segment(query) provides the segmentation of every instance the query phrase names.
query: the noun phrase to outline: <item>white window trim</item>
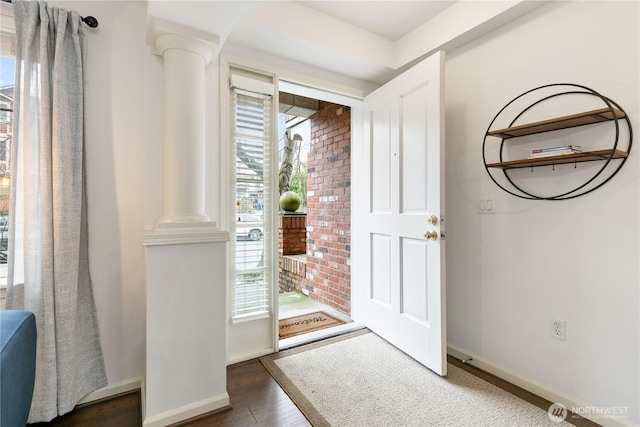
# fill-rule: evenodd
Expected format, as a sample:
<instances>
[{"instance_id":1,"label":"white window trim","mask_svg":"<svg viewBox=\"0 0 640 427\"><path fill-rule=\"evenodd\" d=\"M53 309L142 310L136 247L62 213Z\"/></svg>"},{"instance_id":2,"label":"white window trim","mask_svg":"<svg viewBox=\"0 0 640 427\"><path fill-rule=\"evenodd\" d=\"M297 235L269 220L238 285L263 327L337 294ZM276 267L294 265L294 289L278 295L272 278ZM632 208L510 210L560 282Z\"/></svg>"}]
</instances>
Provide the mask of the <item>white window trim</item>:
<instances>
[{"instance_id":1,"label":"white window trim","mask_svg":"<svg viewBox=\"0 0 640 427\"><path fill-rule=\"evenodd\" d=\"M278 296L278 273L277 266L278 240L276 235L270 241L273 267L270 272L271 294L271 305L269 311L234 316L235 259L229 255L234 253L235 235L232 230L235 226L235 212L232 216L236 201L236 196L233 191L235 179L234 159L231 123L231 96L232 86L236 86L262 93L272 94L273 98L271 105L273 114L277 115L277 76L268 72L257 71L221 55L220 64L220 97L221 101L220 122L221 141L220 162L220 190L221 200L220 211L221 228L230 232L232 239L228 245L227 268L226 274L227 280L227 314L232 324L247 322L272 317L277 318L278 312L275 300ZM272 208L271 216L264 219L265 232L273 233L276 228L278 211ZM248 73L263 76L275 83L270 83L236 74L230 74L232 69L244 70ZM277 203L277 178L271 181L271 204ZM271 128L271 141L277 141L277 120ZM271 155L271 162L277 162L277 155ZM277 164L271 164L272 170L276 170Z\"/></svg>"},{"instance_id":2,"label":"white window trim","mask_svg":"<svg viewBox=\"0 0 640 427\"><path fill-rule=\"evenodd\" d=\"M230 105L230 68L239 68L266 75L272 75L275 92L293 90L297 94L352 107L352 152L359 153L363 138L363 130L358 125L362 120L363 97L378 86L367 82L353 81L353 85L346 85L335 81L313 76L296 71L295 67L286 67L270 65L259 61L222 52L219 56L220 82L220 195L221 200L220 211L220 224L222 230L230 230L230 221L234 220L235 215L230 215L229 203L235 203L234 195L230 191L234 176L232 167L233 163L230 159L231 152ZM274 304L271 313L259 318L231 320L233 298L228 291L227 300L228 327L235 324L240 324L266 317L273 316L273 341L271 349L265 349L265 354L278 350L278 304ZM230 354L230 362L236 363L256 356L255 354L247 355ZM361 276L356 266L352 264L352 282ZM272 287L274 302L278 297L278 286ZM229 279L232 270L229 259L226 274ZM276 95L273 105L277 112L278 104ZM356 251L357 242L352 242L352 252ZM277 224L277 212L274 212L273 224ZM274 253L277 257L277 239L274 239L275 249ZM272 130L277 133L277 125ZM273 274L278 275L275 268ZM231 340L227 336L227 344Z\"/></svg>"}]
</instances>

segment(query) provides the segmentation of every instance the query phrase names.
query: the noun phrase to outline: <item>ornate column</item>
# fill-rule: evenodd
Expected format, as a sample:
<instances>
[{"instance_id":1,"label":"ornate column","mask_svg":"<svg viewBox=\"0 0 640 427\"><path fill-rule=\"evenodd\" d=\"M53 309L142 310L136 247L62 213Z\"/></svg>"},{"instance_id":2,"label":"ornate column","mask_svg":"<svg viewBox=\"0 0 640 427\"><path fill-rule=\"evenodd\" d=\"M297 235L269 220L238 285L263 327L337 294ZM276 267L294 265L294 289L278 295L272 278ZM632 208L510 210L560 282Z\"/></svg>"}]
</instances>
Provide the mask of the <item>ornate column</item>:
<instances>
[{"instance_id":1,"label":"ornate column","mask_svg":"<svg viewBox=\"0 0 640 427\"><path fill-rule=\"evenodd\" d=\"M153 53L163 57L164 76L163 81L163 105L164 189L163 193L164 203L163 214L158 221L158 229L177 226L200 227L216 227L205 213L205 167L204 163L205 143L205 67L218 51L218 37L154 18L152 25L151 43Z\"/></svg>"}]
</instances>

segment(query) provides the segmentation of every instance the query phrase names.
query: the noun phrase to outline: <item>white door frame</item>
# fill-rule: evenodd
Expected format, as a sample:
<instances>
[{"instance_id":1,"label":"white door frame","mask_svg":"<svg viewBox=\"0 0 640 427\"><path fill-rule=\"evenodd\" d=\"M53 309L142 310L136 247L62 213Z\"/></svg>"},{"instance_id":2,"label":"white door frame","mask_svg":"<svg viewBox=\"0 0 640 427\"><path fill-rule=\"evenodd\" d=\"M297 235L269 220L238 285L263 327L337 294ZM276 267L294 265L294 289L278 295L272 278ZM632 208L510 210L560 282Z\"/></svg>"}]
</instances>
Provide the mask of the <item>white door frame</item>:
<instances>
[{"instance_id":1,"label":"white door frame","mask_svg":"<svg viewBox=\"0 0 640 427\"><path fill-rule=\"evenodd\" d=\"M357 175L362 166L357 164L357 159L362 159L363 141L363 98L366 91L346 87L334 90L330 89L337 86L327 81L314 85L302 83L302 82L314 80L297 75L293 77L291 71L244 59L221 54L220 59L220 181L220 220L222 229L230 229L231 216L228 203L232 177L231 146L230 112L229 107L229 73L231 67L239 67L272 76L275 86L275 93L282 91L351 107L351 156L352 160L351 171L352 176L351 216L353 219L355 205L362 205L357 200L358 192L353 190L362 184ZM278 322L278 303L272 304L272 326L269 331L260 327L252 332L252 336L259 334L272 335L252 351L241 354L230 354L231 296L227 295L227 332L226 336L227 364L236 363L279 351ZM361 275L358 270L358 263L354 261L353 253L358 253L361 243L357 241L357 227L351 220L351 283L357 283ZM278 297L278 287L272 286L272 302ZM358 322L357 314L352 308L351 319ZM277 239L274 239L275 250L271 252L277 257ZM272 218L271 227L277 227L276 218ZM230 292L230 284L226 282L227 292ZM273 103L277 110L278 98ZM277 266L277 258L271 262ZM224 274L229 278L229 271ZM349 95L349 90L355 94ZM277 270L275 276L277 280Z\"/></svg>"},{"instance_id":2,"label":"white door frame","mask_svg":"<svg viewBox=\"0 0 640 427\"><path fill-rule=\"evenodd\" d=\"M263 72L272 76L276 87L276 94L281 91L346 106L351 108L351 281L352 296L356 287L369 285L364 280L367 276L364 271L367 267L363 257L367 257L364 225L352 220L364 214L368 206L364 189L367 184L365 177L364 134L364 97L366 93L353 87L352 94L344 94L349 90L332 90L330 81L323 84L306 84L300 82L311 81L297 76L292 79L286 71L248 61L221 55L220 89L221 103L221 166L220 187L222 203L221 208L221 220L223 228L229 226L227 199L230 175L229 149L230 127L229 122L228 75L230 66L237 66ZM272 295L271 330L269 331L260 327L260 334L271 335L265 340L260 340L262 344L252 352L242 355L229 356L229 327L227 337L228 363L235 363L252 358L279 351L278 322L278 287L272 286ZM362 315L356 306L352 305L351 317L354 322L363 323ZM273 218L271 226L276 228L277 224ZM273 101L277 111L277 98ZM272 261L274 266L277 265L277 259ZM272 252L277 258L277 250Z\"/></svg>"},{"instance_id":3,"label":"white door frame","mask_svg":"<svg viewBox=\"0 0 640 427\"><path fill-rule=\"evenodd\" d=\"M284 78L278 79L278 92L282 91L293 94L345 106L351 108L351 209L350 218L354 218L354 210L358 204L360 207L363 203L353 203L361 192L354 190L354 181L359 181L355 178L359 176L356 172L362 168L362 164L356 164L362 157L362 150L364 138L363 119L363 99L297 83L291 82ZM361 277L355 270L358 263L354 261L354 252L358 253L356 248L360 248L356 234L357 230L354 226L354 221L351 219L351 271L350 288L355 283L363 283L357 280ZM279 348L278 331L278 304L275 304L276 321L274 324L274 336L275 338L274 347L278 352ZM357 314L354 317L353 307L350 314L353 322L358 322ZM273 297L277 300L278 296L278 289ZM363 185L363 181L360 181L359 185Z\"/></svg>"}]
</instances>

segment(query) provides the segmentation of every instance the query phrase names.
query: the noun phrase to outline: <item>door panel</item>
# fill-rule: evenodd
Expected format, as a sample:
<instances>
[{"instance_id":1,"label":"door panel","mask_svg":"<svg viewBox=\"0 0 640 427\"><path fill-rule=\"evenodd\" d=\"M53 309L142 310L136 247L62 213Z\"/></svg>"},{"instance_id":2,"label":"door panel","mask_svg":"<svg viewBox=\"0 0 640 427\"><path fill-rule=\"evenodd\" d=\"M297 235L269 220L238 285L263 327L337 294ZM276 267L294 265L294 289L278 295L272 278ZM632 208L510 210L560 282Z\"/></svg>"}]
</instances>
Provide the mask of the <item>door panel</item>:
<instances>
[{"instance_id":1,"label":"door panel","mask_svg":"<svg viewBox=\"0 0 640 427\"><path fill-rule=\"evenodd\" d=\"M374 234L371 239L371 251L372 279L371 294L370 298L386 306L390 307L391 303L391 289L390 285L391 281L391 270L390 266L391 256L391 240L390 236Z\"/></svg>"},{"instance_id":2,"label":"door panel","mask_svg":"<svg viewBox=\"0 0 640 427\"><path fill-rule=\"evenodd\" d=\"M371 143L370 147L371 153L371 159L372 185L371 197L372 204L371 211L376 212L389 212L391 208L391 198L390 189L387 184L390 180L391 166L391 151L390 128L391 112L388 105L383 105L380 109L371 112L373 125Z\"/></svg>"},{"instance_id":3,"label":"door panel","mask_svg":"<svg viewBox=\"0 0 640 427\"><path fill-rule=\"evenodd\" d=\"M426 138L426 123L421 118L426 117L426 104L428 93L426 86L422 86L400 97L401 109L402 136L401 141L402 164L401 171L402 175L401 184L403 194L401 212L416 212L425 213L427 206L427 200L423 183L426 182L426 147L423 142Z\"/></svg>"},{"instance_id":4,"label":"door panel","mask_svg":"<svg viewBox=\"0 0 640 427\"><path fill-rule=\"evenodd\" d=\"M363 246L369 252L355 262L363 262L361 271L364 279L370 286L370 293L357 292L354 287L353 308L369 328L391 343L440 375L446 375L446 360L444 250L442 219L444 215L444 142L443 75L444 53L438 52L366 97L364 101L364 161L366 172L363 182L369 203L368 209L359 210L356 220L361 221ZM433 240L427 240L424 235L426 230L435 232ZM429 222L432 215L436 218L435 225Z\"/></svg>"},{"instance_id":5,"label":"door panel","mask_svg":"<svg viewBox=\"0 0 640 427\"><path fill-rule=\"evenodd\" d=\"M402 261L402 276L400 293L402 297L402 304L400 313L411 318L414 321L428 324L428 298L425 286L421 285L427 281L427 259L428 245L425 241L412 239L402 238L402 249L401 253Z\"/></svg>"}]
</instances>

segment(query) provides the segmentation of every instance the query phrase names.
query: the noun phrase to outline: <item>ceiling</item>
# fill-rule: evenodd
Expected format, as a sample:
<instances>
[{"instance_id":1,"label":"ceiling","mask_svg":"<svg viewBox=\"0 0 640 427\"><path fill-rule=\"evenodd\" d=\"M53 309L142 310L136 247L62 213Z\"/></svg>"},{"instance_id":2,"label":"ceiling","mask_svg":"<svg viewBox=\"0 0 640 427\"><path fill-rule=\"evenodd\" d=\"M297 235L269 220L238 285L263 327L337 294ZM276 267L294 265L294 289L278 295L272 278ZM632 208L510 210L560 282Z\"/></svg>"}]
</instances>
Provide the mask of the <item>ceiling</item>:
<instances>
[{"instance_id":1,"label":"ceiling","mask_svg":"<svg viewBox=\"0 0 640 427\"><path fill-rule=\"evenodd\" d=\"M288 69L302 76L332 81L344 87L361 87L367 90L380 86L419 60L439 50L449 51L513 20L544 4L545 0L475 0L471 1L419 0L349 0L343 1L321 0L249 0L237 1L221 0L211 1L189 0L174 1L148 0L147 11L152 23L158 20L192 29L197 37L204 33L227 54L252 59L258 64L266 64ZM158 36L154 25L150 23L148 37Z\"/></svg>"},{"instance_id":2,"label":"ceiling","mask_svg":"<svg viewBox=\"0 0 640 427\"><path fill-rule=\"evenodd\" d=\"M456 1L378 1L330 1L308 0L298 0L298 3L334 18L338 19L389 40L396 41L431 19L449 7L456 3Z\"/></svg>"}]
</instances>

